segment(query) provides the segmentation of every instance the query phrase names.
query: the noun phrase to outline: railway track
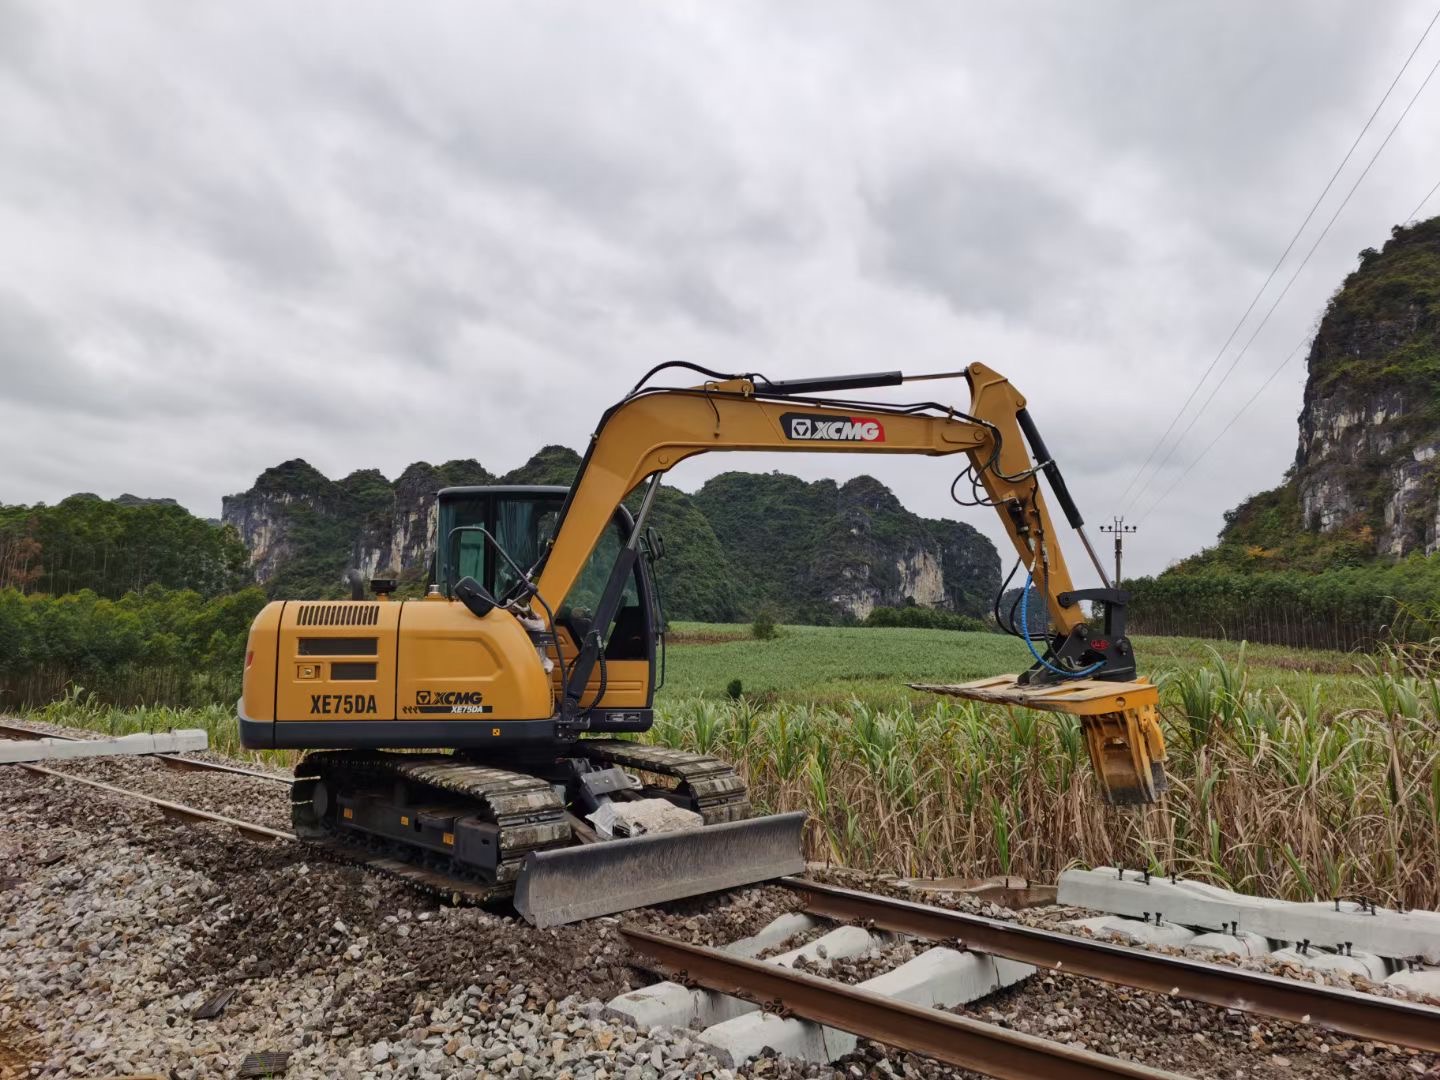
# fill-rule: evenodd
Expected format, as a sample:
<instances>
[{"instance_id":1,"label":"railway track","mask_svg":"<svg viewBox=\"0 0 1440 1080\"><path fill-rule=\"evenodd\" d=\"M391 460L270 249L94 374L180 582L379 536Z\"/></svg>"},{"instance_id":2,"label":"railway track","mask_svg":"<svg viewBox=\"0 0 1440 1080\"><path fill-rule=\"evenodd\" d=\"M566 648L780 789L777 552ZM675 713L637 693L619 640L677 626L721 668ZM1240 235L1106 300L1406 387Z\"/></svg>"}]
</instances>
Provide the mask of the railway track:
<instances>
[{"instance_id":1,"label":"railway track","mask_svg":"<svg viewBox=\"0 0 1440 1080\"><path fill-rule=\"evenodd\" d=\"M921 939L1052 971L1326 1029L1357 1038L1440 1053L1440 1008L1196 960L795 878L778 882L800 895L802 911L818 920ZM1178 1075L894 998L826 977L679 940L626 925L619 930L639 966L666 975L682 985L730 995L782 1017L805 1020L990 1075L1021 1079L1113 1077L1165 1078ZM151 805L173 822L227 826L246 840L265 843L296 841L294 834L33 763L15 765L29 775L78 784ZM463 885L394 859L360 856L370 869L459 902L492 901L494 894L469 895ZM173 768L242 774L265 782L288 783L285 777L177 755L154 755ZM35 739L48 734L4 722L0 737Z\"/></svg>"},{"instance_id":2,"label":"railway track","mask_svg":"<svg viewBox=\"0 0 1440 1080\"><path fill-rule=\"evenodd\" d=\"M336 841L306 841L308 848L348 863L357 863L372 871L401 881L428 894L457 903L492 903L500 898L493 887L459 881L437 872ZM294 833L246 821L33 763L15 763L12 767L21 769L30 775L60 779L152 805L169 820L178 823L219 825L233 829L240 837L251 842L299 841ZM185 772L215 772L240 776L290 787L290 778L203 759L163 753L144 756L161 761L166 767ZM45 737L74 741L77 737L40 731L0 721L0 739L38 740Z\"/></svg>"},{"instance_id":3,"label":"railway track","mask_svg":"<svg viewBox=\"0 0 1440 1080\"><path fill-rule=\"evenodd\" d=\"M163 764L178 771L212 771L244 776L288 786L291 782L290 778L241 767L173 754L161 753L146 756L160 760ZM80 737L36 730L18 725L8 721L0 721L0 738L28 741L50 738L68 741L82 741Z\"/></svg>"},{"instance_id":4,"label":"railway track","mask_svg":"<svg viewBox=\"0 0 1440 1080\"><path fill-rule=\"evenodd\" d=\"M811 1053L832 1053L827 1027L1001 1078L1167 1077L1175 1074L1010 1031L932 1007L926 991L919 992L924 1004L910 1003L811 972L792 969L789 957L762 962L745 955L745 942L719 949L662 936L636 926L620 929L640 965L672 980L651 990L683 1010L695 988L735 997L793 1023L766 1027L767 1016L740 1015L703 997L694 999L699 1014L726 1017L700 1034L700 1040L733 1053L735 1066L766 1039ZM778 883L801 894L804 914L829 923L906 936L1046 970L1330 1030L1360 1039L1440 1052L1440 1008L1191 959L789 877ZM610 1004L622 1014L634 1007L635 995L625 995ZM795 1019L822 1027L807 1031ZM813 944L805 959L814 963Z\"/></svg>"}]
</instances>

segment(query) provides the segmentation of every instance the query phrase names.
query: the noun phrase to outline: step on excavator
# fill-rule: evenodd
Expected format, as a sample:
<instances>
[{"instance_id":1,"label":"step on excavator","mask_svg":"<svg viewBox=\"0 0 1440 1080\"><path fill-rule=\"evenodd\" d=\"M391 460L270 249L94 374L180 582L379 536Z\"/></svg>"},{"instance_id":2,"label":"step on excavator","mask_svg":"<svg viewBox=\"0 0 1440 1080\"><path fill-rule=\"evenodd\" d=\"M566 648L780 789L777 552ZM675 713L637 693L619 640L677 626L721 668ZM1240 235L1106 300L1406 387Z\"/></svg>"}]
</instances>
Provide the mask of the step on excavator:
<instances>
[{"instance_id":1,"label":"step on excavator","mask_svg":"<svg viewBox=\"0 0 1440 1080\"><path fill-rule=\"evenodd\" d=\"M1126 594L1109 582L1084 533L1082 518L1019 393L1001 376L978 362L959 372L908 377L898 372L778 381L755 374L726 375L677 361L658 366L602 416L572 486L453 487L440 492L432 584L423 599L393 600L394 581L372 581L373 599L270 602L256 617L249 636L238 720L242 746L310 750L294 770L293 827L303 840L381 867L443 894L510 902L527 921L541 928L802 872L804 814L754 816L744 781L721 759L621 738L650 730L654 695L664 670L664 623L654 571L664 543L648 522L663 475L683 460L705 452L760 451L963 456L966 463L950 488L957 502L994 508L1018 554L1008 582L1024 570L1024 589L996 621L1025 640L1035 661L1027 671L956 685L912 684L919 690L1077 716L1104 799L1113 804L1153 803L1166 785L1155 686L1136 676L1134 651L1125 633ZM970 388L969 412L931 401L897 404L860 400L858 391L963 376ZM1103 587L1074 589L1041 489L1042 474L1089 555ZM655 386L656 375L688 369L705 380L694 386ZM1045 598L1046 621L1031 613L1031 591Z\"/></svg>"}]
</instances>

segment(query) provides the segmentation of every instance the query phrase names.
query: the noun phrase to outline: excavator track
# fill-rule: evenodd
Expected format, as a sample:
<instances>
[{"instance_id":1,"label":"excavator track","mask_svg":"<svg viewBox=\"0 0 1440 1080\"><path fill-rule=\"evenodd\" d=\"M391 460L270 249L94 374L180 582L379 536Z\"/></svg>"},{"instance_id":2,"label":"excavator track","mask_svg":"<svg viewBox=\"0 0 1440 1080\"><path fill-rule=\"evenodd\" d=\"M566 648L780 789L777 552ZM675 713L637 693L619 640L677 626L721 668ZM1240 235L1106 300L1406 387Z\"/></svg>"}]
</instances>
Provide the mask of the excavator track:
<instances>
[{"instance_id":1,"label":"excavator track","mask_svg":"<svg viewBox=\"0 0 1440 1080\"><path fill-rule=\"evenodd\" d=\"M450 902L483 904L512 899L517 912L533 925L542 928L792 874L804 869L801 812L753 818L745 784L727 763L706 755L613 740L582 740L537 763L538 776L474 762L459 754L390 753L368 750L312 753L298 765L292 792L292 818L297 836L327 858L351 862ZM566 811L565 778L578 775L567 758L642 772L654 778L643 790L619 797L662 797L701 814L703 826L600 841Z\"/></svg>"},{"instance_id":2,"label":"excavator track","mask_svg":"<svg viewBox=\"0 0 1440 1080\"><path fill-rule=\"evenodd\" d=\"M593 762L640 770L677 780L676 795L689 801L692 809L701 814L705 826L743 820L753 816L746 783L729 764L720 759L687 751L619 740L586 739L577 743L577 750Z\"/></svg>"},{"instance_id":3,"label":"excavator track","mask_svg":"<svg viewBox=\"0 0 1440 1080\"><path fill-rule=\"evenodd\" d=\"M329 751L308 755L296 769L297 780L292 787L292 819L297 837L333 850L354 846L400 855L393 873L415 884L443 891L484 889L484 900L504 893L495 887L512 883L527 853L570 844L573 835L563 802L545 779L478 764L447 755L393 754L371 751ZM339 816L353 810L338 804L356 792L367 793L400 782L436 793L442 804L439 808L416 806L411 813L441 820L479 819L496 827L494 868L489 874L429 846L408 842L391 833L382 834L341 826ZM317 784L323 782L329 787L322 806L316 802ZM453 848L457 825L444 833ZM408 825L410 813L398 819Z\"/></svg>"}]
</instances>

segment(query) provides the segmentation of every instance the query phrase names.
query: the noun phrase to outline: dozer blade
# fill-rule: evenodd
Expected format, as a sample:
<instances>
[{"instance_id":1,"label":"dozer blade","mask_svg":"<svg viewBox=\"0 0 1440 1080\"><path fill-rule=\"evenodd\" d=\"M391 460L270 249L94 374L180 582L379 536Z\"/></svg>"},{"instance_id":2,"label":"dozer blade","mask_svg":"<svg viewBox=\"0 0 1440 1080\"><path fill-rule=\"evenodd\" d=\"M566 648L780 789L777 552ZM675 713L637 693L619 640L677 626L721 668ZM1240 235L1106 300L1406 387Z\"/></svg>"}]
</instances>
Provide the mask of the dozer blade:
<instances>
[{"instance_id":1,"label":"dozer blade","mask_svg":"<svg viewBox=\"0 0 1440 1080\"><path fill-rule=\"evenodd\" d=\"M800 811L684 830L533 852L526 856L516 881L514 903L518 912L535 927L544 928L802 872L805 866L802 837L806 815Z\"/></svg>"},{"instance_id":2,"label":"dozer blade","mask_svg":"<svg viewBox=\"0 0 1440 1080\"><path fill-rule=\"evenodd\" d=\"M1082 678L1041 685L1021 684L1015 675L1004 675L962 684L909 684L913 689L973 700L1075 715L1080 718L1088 753L1105 798L1112 805L1153 804L1168 786L1163 764L1166 754L1158 720L1158 689L1147 680L1115 681Z\"/></svg>"}]
</instances>

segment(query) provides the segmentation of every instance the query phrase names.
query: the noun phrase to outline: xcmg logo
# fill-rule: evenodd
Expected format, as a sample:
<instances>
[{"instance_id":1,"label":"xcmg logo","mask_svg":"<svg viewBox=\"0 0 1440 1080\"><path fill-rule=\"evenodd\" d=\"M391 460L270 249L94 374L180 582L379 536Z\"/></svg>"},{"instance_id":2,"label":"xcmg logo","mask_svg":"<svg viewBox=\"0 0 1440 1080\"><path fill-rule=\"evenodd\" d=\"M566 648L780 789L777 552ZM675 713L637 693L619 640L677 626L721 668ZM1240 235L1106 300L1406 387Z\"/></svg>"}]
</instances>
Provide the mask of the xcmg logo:
<instances>
[{"instance_id":1,"label":"xcmg logo","mask_svg":"<svg viewBox=\"0 0 1440 1080\"><path fill-rule=\"evenodd\" d=\"M883 442L885 438L884 429L879 420L869 417L848 417L836 418L826 415L811 415L796 413L786 413L781 416L782 427L786 437L793 440L810 441L820 440L828 441Z\"/></svg>"},{"instance_id":2,"label":"xcmg logo","mask_svg":"<svg viewBox=\"0 0 1440 1080\"><path fill-rule=\"evenodd\" d=\"M421 705L480 705L483 701L483 694L479 691L440 691L418 690L416 696L416 704Z\"/></svg>"},{"instance_id":3,"label":"xcmg logo","mask_svg":"<svg viewBox=\"0 0 1440 1080\"><path fill-rule=\"evenodd\" d=\"M492 707L483 702L483 693L479 691L434 691L421 689L416 691L414 705L406 706L401 711L407 714L485 714L492 712Z\"/></svg>"}]
</instances>

